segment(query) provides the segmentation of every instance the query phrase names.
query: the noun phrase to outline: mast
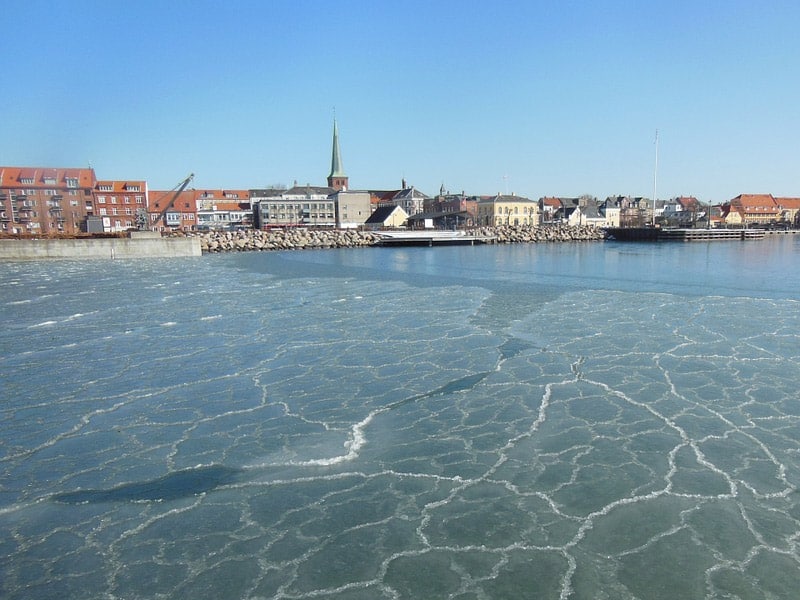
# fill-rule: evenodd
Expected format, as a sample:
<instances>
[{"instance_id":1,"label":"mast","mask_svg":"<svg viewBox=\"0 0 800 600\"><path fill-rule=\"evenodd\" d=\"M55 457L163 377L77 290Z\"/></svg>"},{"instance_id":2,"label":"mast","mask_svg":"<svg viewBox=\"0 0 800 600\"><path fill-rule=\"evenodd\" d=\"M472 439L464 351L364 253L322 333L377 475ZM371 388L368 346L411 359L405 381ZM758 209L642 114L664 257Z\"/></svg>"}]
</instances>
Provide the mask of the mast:
<instances>
[{"instance_id":1,"label":"mast","mask_svg":"<svg viewBox=\"0 0 800 600\"><path fill-rule=\"evenodd\" d=\"M656 129L655 134L655 162L654 171L653 186L654 190L653 195L653 207L652 224L655 228L656 212L657 186L658 160L658 144L659 138L658 133L658 129Z\"/></svg>"}]
</instances>

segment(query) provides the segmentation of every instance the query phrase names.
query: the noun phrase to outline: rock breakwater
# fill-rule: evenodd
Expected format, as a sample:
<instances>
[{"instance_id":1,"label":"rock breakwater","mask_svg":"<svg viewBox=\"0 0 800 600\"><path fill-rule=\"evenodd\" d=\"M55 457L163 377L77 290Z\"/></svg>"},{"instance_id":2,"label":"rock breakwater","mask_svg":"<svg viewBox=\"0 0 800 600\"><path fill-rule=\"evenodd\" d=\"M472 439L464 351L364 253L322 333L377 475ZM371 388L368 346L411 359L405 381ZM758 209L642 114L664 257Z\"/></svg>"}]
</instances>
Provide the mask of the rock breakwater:
<instances>
[{"instance_id":1,"label":"rock breakwater","mask_svg":"<svg viewBox=\"0 0 800 600\"><path fill-rule=\"evenodd\" d=\"M286 229L265 231L257 230L246 230L231 232L215 231L191 234L199 237L202 251L206 253L250 251L288 250L369 247L378 245L379 237L373 232L350 230L322 230ZM535 243L602 240L604 236L601 229L591 226L507 226L474 228L468 232L472 235L489 236L495 238L494 243Z\"/></svg>"}]
</instances>

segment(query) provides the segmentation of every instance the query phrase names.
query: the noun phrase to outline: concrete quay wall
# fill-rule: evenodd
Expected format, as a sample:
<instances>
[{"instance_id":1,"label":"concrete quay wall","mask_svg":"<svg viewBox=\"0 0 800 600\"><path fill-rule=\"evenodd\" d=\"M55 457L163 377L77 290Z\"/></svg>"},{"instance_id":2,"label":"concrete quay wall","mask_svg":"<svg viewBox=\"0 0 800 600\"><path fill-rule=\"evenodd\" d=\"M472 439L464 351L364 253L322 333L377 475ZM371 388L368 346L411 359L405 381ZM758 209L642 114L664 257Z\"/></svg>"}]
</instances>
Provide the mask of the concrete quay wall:
<instances>
[{"instance_id":1,"label":"concrete quay wall","mask_svg":"<svg viewBox=\"0 0 800 600\"><path fill-rule=\"evenodd\" d=\"M0 239L0 260L86 259L121 259L201 256L202 252L199 238L163 238L159 236L138 239L120 238L68 239Z\"/></svg>"}]
</instances>

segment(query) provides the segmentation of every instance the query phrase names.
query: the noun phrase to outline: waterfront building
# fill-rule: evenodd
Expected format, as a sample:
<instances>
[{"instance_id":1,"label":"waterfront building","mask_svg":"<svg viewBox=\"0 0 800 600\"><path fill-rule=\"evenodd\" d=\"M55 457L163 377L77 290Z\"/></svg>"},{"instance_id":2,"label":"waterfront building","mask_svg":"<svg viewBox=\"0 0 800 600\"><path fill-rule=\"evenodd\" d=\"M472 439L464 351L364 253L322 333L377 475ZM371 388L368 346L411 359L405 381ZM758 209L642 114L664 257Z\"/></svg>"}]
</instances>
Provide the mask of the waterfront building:
<instances>
[{"instance_id":1,"label":"waterfront building","mask_svg":"<svg viewBox=\"0 0 800 600\"><path fill-rule=\"evenodd\" d=\"M148 199L148 190L146 181L142 180L129 181L111 180L98 180L93 189L93 196L95 208L95 214L102 224L102 231L113 233L126 231L135 228L137 215L145 215L147 211Z\"/></svg>"},{"instance_id":2,"label":"waterfront building","mask_svg":"<svg viewBox=\"0 0 800 600\"><path fill-rule=\"evenodd\" d=\"M425 203L430 200L429 196L416 189L414 186L406 187L403 180L403 189L396 192L389 202L389 204L402 208L409 216L418 214L424 212Z\"/></svg>"},{"instance_id":3,"label":"waterfront building","mask_svg":"<svg viewBox=\"0 0 800 600\"><path fill-rule=\"evenodd\" d=\"M150 225L150 229L156 231L193 231L197 229L197 198L198 192L193 189L180 191L170 190L150 191L148 209Z\"/></svg>"},{"instance_id":4,"label":"waterfront building","mask_svg":"<svg viewBox=\"0 0 800 600\"><path fill-rule=\"evenodd\" d=\"M726 224L750 226L755 225L764 225L777 222L780 218L782 211L771 194L740 194L728 203Z\"/></svg>"},{"instance_id":5,"label":"waterfront building","mask_svg":"<svg viewBox=\"0 0 800 600\"><path fill-rule=\"evenodd\" d=\"M441 189L440 194L429 200L424 202L424 212L444 215L449 214L459 214L466 219L463 225L473 225L477 214L477 207L480 197L465 195L463 191L459 194L454 194L446 193Z\"/></svg>"},{"instance_id":6,"label":"waterfront building","mask_svg":"<svg viewBox=\"0 0 800 600\"><path fill-rule=\"evenodd\" d=\"M707 211L694 196L682 196L673 198L665 203L659 215L662 224L666 225L682 227L693 227L699 219L705 219Z\"/></svg>"},{"instance_id":7,"label":"waterfront building","mask_svg":"<svg viewBox=\"0 0 800 600\"><path fill-rule=\"evenodd\" d=\"M539 199L539 205L540 223L552 223L556 221L556 215L561 208L561 203L559 197L543 197Z\"/></svg>"},{"instance_id":8,"label":"waterfront building","mask_svg":"<svg viewBox=\"0 0 800 600\"><path fill-rule=\"evenodd\" d=\"M270 188L250 189L249 193L252 209L252 219L254 228L259 229L264 229L267 224L263 221L272 212L269 204L271 200L277 202L286 188L280 188ZM275 206L276 210L277 213L277 206Z\"/></svg>"},{"instance_id":9,"label":"waterfront building","mask_svg":"<svg viewBox=\"0 0 800 600\"><path fill-rule=\"evenodd\" d=\"M253 214L249 190L223 190L199 190L196 197L197 219L197 229L204 230L222 230L251 227L253 223Z\"/></svg>"},{"instance_id":10,"label":"waterfront building","mask_svg":"<svg viewBox=\"0 0 800 600\"><path fill-rule=\"evenodd\" d=\"M372 213L371 200L370 192L366 191L351 191L343 189L333 193L329 198L333 201L335 211L336 227L340 229L351 229L363 226Z\"/></svg>"},{"instance_id":11,"label":"waterfront building","mask_svg":"<svg viewBox=\"0 0 800 600\"><path fill-rule=\"evenodd\" d=\"M393 205L379 206L370 216L365 223L366 227L372 230L387 229L394 229L404 227L408 220L409 216L402 207Z\"/></svg>"},{"instance_id":12,"label":"waterfront building","mask_svg":"<svg viewBox=\"0 0 800 600\"><path fill-rule=\"evenodd\" d=\"M604 217L604 227L620 227L620 208L608 198L598 205L598 212Z\"/></svg>"},{"instance_id":13,"label":"waterfront building","mask_svg":"<svg viewBox=\"0 0 800 600\"><path fill-rule=\"evenodd\" d=\"M525 225L529 226L539 224L539 203L522 196L497 194L491 197L481 199L477 205L477 225L485 226Z\"/></svg>"},{"instance_id":14,"label":"waterfront building","mask_svg":"<svg viewBox=\"0 0 800 600\"><path fill-rule=\"evenodd\" d=\"M781 211L780 221L792 227L800 227L800 197L776 197L775 200Z\"/></svg>"},{"instance_id":15,"label":"waterfront building","mask_svg":"<svg viewBox=\"0 0 800 600\"><path fill-rule=\"evenodd\" d=\"M618 209L611 214L611 219L616 218L618 223L606 226L625 227L643 227L653 222L654 208L651 204L649 199L641 197L619 196L611 196L606 198L604 203L607 223L609 220L608 211L614 208Z\"/></svg>"},{"instance_id":16,"label":"waterfront building","mask_svg":"<svg viewBox=\"0 0 800 600\"><path fill-rule=\"evenodd\" d=\"M331 196L337 191L329 187L307 185L303 186L296 185L287 190L251 190L251 196L254 206L254 211L258 211L258 217L254 218L260 228L305 226L306 227L336 227L335 199Z\"/></svg>"},{"instance_id":17,"label":"waterfront building","mask_svg":"<svg viewBox=\"0 0 800 600\"><path fill-rule=\"evenodd\" d=\"M93 191L97 181L93 168L0 167L0 229L3 233L47 235L60 234L75 234L86 230L87 217L94 215Z\"/></svg>"}]
</instances>

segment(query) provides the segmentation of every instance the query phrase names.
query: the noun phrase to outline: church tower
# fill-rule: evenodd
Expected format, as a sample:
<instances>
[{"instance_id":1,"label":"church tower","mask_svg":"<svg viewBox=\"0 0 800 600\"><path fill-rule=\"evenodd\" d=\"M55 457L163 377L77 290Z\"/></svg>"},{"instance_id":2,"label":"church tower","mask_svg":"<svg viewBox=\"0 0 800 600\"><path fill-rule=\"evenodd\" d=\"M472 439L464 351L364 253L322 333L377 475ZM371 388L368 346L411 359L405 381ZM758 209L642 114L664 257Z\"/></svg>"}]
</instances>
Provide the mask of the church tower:
<instances>
[{"instance_id":1,"label":"church tower","mask_svg":"<svg viewBox=\"0 0 800 600\"><path fill-rule=\"evenodd\" d=\"M333 141L331 171L327 179L328 186L338 191L346 191L348 187L348 178L344 172L341 159L340 153L338 133L338 126L334 118Z\"/></svg>"}]
</instances>

